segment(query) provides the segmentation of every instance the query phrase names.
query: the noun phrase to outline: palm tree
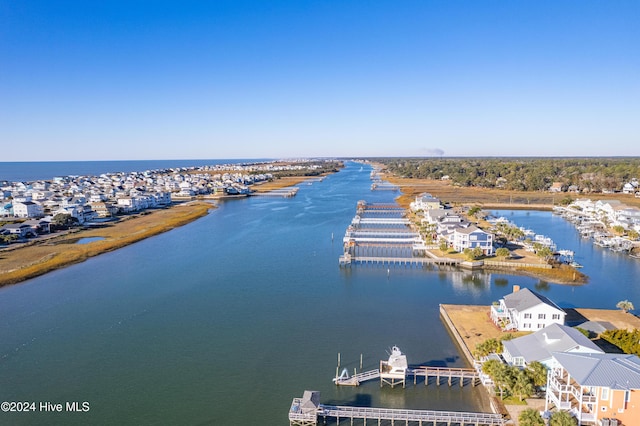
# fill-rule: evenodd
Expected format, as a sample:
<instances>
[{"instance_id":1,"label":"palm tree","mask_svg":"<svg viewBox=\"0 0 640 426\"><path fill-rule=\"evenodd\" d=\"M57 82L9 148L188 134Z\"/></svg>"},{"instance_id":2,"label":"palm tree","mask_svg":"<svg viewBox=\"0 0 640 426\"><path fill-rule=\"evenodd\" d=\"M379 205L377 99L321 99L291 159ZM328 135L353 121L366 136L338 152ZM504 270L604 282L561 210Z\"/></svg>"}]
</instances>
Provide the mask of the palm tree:
<instances>
[{"instance_id":1,"label":"palm tree","mask_svg":"<svg viewBox=\"0 0 640 426\"><path fill-rule=\"evenodd\" d=\"M627 300L623 300L619 302L618 302L616 306L618 308L622 310L626 313L632 310L634 310L634 306L633 303Z\"/></svg>"},{"instance_id":2,"label":"palm tree","mask_svg":"<svg viewBox=\"0 0 640 426\"><path fill-rule=\"evenodd\" d=\"M547 381L547 367L543 364L537 361L534 361L526 365L527 367L525 371L533 382L534 386L539 387L546 385Z\"/></svg>"},{"instance_id":3,"label":"palm tree","mask_svg":"<svg viewBox=\"0 0 640 426\"><path fill-rule=\"evenodd\" d=\"M514 375L514 379L512 383L511 390L513 394L517 395L519 400L522 401L523 399L531 396L535 390L532 382L530 378L524 370L518 370Z\"/></svg>"},{"instance_id":4,"label":"palm tree","mask_svg":"<svg viewBox=\"0 0 640 426\"><path fill-rule=\"evenodd\" d=\"M536 410L531 408L527 408L521 412L518 418L518 424L521 426L545 426L545 423L539 412Z\"/></svg>"},{"instance_id":5,"label":"palm tree","mask_svg":"<svg viewBox=\"0 0 640 426\"><path fill-rule=\"evenodd\" d=\"M553 413L550 419L549 424L551 426L576 426L578 423L575 417L574 417L567 411L558 411Z\"/></svg>"}]
</instances>

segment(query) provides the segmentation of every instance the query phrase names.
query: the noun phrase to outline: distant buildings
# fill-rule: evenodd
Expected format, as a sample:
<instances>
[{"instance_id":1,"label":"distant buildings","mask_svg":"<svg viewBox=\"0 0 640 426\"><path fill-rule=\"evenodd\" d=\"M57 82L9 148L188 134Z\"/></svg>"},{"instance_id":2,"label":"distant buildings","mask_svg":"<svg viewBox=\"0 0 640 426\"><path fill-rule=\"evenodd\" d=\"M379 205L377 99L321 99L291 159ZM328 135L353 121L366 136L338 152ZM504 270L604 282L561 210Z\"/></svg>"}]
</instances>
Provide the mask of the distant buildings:
<instances>
[{"instance_id":1,"label":"distant buildings","mask_svg":"<svg viewBox=\"0 0 640 426\"><path fill-rule=\"evenodd\" d=\"M253 164L229 164L210 166L153 170L125 173L106 173L99 176L76 176L56 177L50 180L27 182L0 182L0 217L20 219L40 219L46 217L50 220L58 214L68 215L76 220L80 224L121 214L127 214L170 205L172 202L189 200L196 196L227 193L242 194L249 192L248 185L270 180L275 172L286 171L317 170L321 165L294 162L286 164L266 162ZM31 235L25 228L24 232L5 226L0 229L1 234L13 234L23 237Z\"/></svg>"}]
</instances>

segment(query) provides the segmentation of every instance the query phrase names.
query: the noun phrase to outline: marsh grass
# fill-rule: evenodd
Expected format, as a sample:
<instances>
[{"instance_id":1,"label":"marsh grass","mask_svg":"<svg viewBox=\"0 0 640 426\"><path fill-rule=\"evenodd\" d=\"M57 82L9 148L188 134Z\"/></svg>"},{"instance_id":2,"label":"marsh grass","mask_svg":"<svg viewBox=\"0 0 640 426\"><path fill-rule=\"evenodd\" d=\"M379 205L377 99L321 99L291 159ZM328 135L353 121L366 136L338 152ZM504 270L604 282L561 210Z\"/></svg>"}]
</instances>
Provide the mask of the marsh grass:
<instances>
[{"instance_id":1,"label":"marsh grass","mask_svg":"<svg viewBox=\"0 0 640 426\"><path fill-rule=\"evenodd\" d=\"M149 237L162 233L183 225L204 216L213 207L210 203L194 202L165 209L153 211L149 214L133 216L107 227L83 230L53 238L40 243L5 252L0 255L0 286L20 282L75 263L81 262L91 257L123 247ZM101 237L105 239L82 244L76 244L80 238Z\"/></svg>"}]
</instances>

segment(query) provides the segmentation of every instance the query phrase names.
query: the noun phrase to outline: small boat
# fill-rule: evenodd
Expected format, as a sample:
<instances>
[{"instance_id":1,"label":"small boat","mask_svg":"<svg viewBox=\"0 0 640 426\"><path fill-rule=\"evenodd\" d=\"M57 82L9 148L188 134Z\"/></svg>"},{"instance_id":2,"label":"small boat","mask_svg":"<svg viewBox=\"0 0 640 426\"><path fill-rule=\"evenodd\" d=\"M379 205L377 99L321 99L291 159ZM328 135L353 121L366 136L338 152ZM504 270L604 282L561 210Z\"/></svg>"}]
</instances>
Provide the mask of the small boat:
<instances>
[{"instance_id":1,"label":"small boat","mask_svg":"<svg viewBox=\"0 0 640 426\"><path fill-rule=\"evenodd\" d=\"M584 266L574 261L573 261L569 263L569 265L575 268L581 268Z\"/></svg>"}]
</instances>

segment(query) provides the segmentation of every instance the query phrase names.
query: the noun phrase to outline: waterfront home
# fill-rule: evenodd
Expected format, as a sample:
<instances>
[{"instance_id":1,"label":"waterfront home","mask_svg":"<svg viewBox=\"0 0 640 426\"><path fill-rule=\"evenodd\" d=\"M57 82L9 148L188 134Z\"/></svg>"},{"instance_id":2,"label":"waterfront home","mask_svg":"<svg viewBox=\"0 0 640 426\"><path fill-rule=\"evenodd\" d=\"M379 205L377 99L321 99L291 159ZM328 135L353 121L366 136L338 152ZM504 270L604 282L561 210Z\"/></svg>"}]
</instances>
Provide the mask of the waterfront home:
<instances>
[{"instance_id":1,"label":"waterfront home","mask_svg":"<svg viewBox=\"0 0 640 426\"><path fill-rule=\"evenodd\" d=\"M636 355L622 354L572 353L554 353L554 366L548 372L545 407L545 411L562 410L570 411L575 417L579 425L612 424L603 419L616 419L618 425L638 425L640 417L640 359Z\"/></svg>"},{"instance_id":2,"label":"waterfront home","mask_svg":"<svg viewBox=\"0 0 640 426\"><path fill-rule=\"evenodd\" d=\"M38 234L51 233L50 226L50 219L43 219L39 220L31 219L24 222L24 224L30 226L34 233Z\"/></svg>"},{"instance_id":3,"label":"waterfront home","mask_svg":"<svg viewBox=\"0 0 640 426\"><path fill-rule=\"evenodd\" d=\"M424 211L433 209L434 210L441 209L445 208L441 204L439 199L434 197L428 193L424 193L416 196L415 201L410 203L410 209L415 212L420 210Z\"/></svg>"},{"instance_id":4,"label":"waterfront home","mask_svg":"<svg viewBox=\"0 0 640 426\"><path fill-rule=\"evenodd\" d=\"M39 218L44 216L44 211L41 205L35 202L31 201L23 201L19 202L14 200L13 205L13 213L15 217L24 218Z\"/></svg>"},{"instance_id":5,"label":"waterfront home","mask_svg":"<svg viewBox=\"0 0 640 426\"><path fill-rule=\"evenodd\" d=\"M527 288L520 290L519 286L514 286L514 292L506 296L496 304L492 305L490 314L493 322L504 330L531 331L539 330L554 323L564 324L566 313L553 302L544 296Z\"/></svg>"},{"instance_id":6,"label":"waterfront home","mask_svg":"<svg viewBox=\"0 0 640 426\"><path fill-rule=\"evenodd\" d=\"M16 235L20 238L25 238L31 236L36 236L36 233L29 224L23 223L14 223L10 224L6 224L0 228L0 235Z\"/></svg>"},{"instance_id":7,"label":"waterfront home","mask_svg":"<svg viewBox=\"0 0 640 426\"><path fill-rule=\"evenodd\" d=\"M603 351L581 332L574 328L555 323L535 332L515 339L503 341L503 358L509 364L514 366L523 367L535 361L543 363L548 367L552 367L553 355L551 354L555 352L584 353L603 353Z\"/></svg>"},{"instance_id":8,"label":"waterfront home","mask_svg":"<svg viewBox=\"0 0 640 426\"><path fill-rule=\"evenodd\" d=\"M453 249L462 253L466 248L473 249L477 247L481 248L484 255L487 256L491 256L494 254L493 243L493 235L482 230L474 225L472 225L465 227L459 227L454 229L452 237L453 237Z\"/></svg>"}]
</instances>

